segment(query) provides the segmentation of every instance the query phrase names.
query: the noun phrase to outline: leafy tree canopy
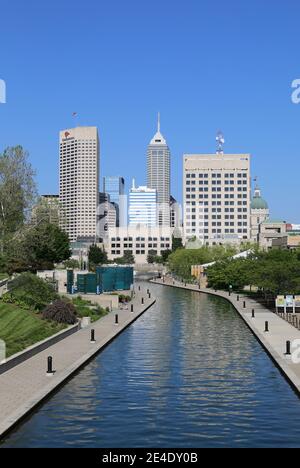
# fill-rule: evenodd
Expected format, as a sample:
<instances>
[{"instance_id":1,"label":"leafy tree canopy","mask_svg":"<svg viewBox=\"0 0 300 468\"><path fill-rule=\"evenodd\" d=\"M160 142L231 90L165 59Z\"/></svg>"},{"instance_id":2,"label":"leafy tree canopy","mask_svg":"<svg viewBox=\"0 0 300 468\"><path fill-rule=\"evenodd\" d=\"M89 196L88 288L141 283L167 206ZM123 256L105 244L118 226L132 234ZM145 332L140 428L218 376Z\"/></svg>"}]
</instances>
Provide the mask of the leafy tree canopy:
<instances>
[{"instance_id":1,"label":"leafy tree canopy","mask_svg":"<svg viewBox=\"0 0 300 468\"><path fill-rule=\"evenodd\" d=\"M102 249L96 245L94 244L90 246L88 254L88 256L89 266L92 271L95 267L95 266L100 265L107 263L107 254L104 249Z\"/></svg>"}]
</instances>

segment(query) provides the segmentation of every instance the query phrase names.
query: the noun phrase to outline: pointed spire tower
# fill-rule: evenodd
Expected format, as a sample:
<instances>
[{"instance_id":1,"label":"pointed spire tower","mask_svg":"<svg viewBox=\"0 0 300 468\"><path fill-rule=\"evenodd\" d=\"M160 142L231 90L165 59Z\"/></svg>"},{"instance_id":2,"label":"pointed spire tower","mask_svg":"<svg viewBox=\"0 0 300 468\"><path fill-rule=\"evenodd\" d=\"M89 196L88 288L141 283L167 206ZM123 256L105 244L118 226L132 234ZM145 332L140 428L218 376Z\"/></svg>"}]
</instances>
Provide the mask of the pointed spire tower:
<instances>
[{"instance_id":1,"label":"pointed spire tower","mask_svg":"<svg viewBox=\"0 0 300 468\"><path fill-rule=\"evenodd\" d=\"M152 139L150 143L150 145L167 145L167 143L165 139L161 133L161 126L160 117L160 113L158 113L157 130L157 132Z\"/></svg>"},{"instance_id":2,"label":"pointed spire tower","mask_svg":"<svg viewBox=\"0 0 300 468\"><path fill-rule=\"evenodd\" d=\"M158 217L157 224L159 225L170 226L170 151L166 141L161 132L161 128L160 113L158 113L157 127L157 131L156 133L150 142L147 152L147 184L148 188L156 189L157 193L158 207Z\"/></svg>"}]
</instances>

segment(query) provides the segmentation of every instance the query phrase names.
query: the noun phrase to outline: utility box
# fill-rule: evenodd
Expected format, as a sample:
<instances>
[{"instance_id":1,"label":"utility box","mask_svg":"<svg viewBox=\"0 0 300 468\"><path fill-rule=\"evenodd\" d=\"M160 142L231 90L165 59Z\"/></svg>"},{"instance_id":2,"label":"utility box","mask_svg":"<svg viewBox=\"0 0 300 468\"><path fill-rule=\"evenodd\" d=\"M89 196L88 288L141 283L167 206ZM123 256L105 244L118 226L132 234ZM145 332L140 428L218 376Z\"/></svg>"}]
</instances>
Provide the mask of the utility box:
<instances>
[{"instance_id":1,"label":"utility box","mask_svg":"<svg viewBox=\"0 0 300 468\"><path fill-rule=\"evenodd\" d=\"M67 293L69 294L73 294L74 278L74 271L72 270L67 270Z\"/></svg>"},{"instance_id":2,"label":"utility box","mask_svg":"<svg viewBox=\"0 0 300 468\"><path fill-rule=\"evenodd\" d=\"M102 291L105 292L123 290L130 290L130 288L133 283L133 267L123 266L106 266L104 267L97 267L96 271L98 284L100 284Z\"/></svg>"},{"instance_id":3,"label":"utility box","mask_svg":"<svg viewBox=\"0 0 300 468\"><path fill-rule=\"evenodd\" d=\"M130 290L134 280L133 267L123 266L100 266L96 268L96 273L77 274L77 292L85 294L101 294L104 292L109 292L126 290Z\"/></svg>"}]
</instances>

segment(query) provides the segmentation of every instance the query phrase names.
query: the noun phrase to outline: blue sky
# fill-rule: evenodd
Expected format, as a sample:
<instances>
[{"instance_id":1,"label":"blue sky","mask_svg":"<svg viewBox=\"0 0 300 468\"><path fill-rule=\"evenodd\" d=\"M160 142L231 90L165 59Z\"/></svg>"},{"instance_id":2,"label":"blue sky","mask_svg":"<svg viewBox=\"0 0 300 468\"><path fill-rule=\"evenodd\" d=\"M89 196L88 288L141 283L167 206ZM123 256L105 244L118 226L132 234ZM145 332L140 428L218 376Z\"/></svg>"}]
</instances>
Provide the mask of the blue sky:
<instances>
[{"instance_id":1,"label":"blue sky","mask_svg":"<svg viewBox=\"0 0 300 468\"><path fill-rule=\"evenodd\" d=\"M58 191L58 130L74 125L71 112L78 111L80 125L98 125L101 139L101 175L124 175L128 186L134 175L139 185L146 182L146 147L155 132L157 111L161 111L162 131L172 151L172 192L180 201L182 190L182 154L192 152L215 152L215 133L222 128L226 138L225 152L249 152L253 155L252 174L259 176L264 196L269 202L272 216L300 223L299 192L300 154L300 106L291 103L291 82L300 77L299 36L300 4L298 0L234 0L151 0L87 0L83 2L66 0L43 2L35 0L1 0L0 77L7 83L7 104L0 104L0 150L9 145L22 144L30 153L30 160L36 169L40 193L49 193Z\"/></svg>"}]
</instances>

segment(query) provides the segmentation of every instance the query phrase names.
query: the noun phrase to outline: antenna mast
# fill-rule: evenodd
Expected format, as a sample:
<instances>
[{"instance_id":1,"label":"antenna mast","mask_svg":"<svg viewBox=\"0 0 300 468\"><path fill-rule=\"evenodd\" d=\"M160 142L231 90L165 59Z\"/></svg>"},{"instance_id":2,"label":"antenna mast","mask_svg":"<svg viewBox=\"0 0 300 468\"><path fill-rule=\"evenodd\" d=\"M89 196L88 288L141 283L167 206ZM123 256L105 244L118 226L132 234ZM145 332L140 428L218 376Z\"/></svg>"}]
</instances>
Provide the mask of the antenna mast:
<instances>
[{"instance_id":1,"label":"antenna mast","mask_svg":"<svg viewBox=\"0 0 300 468\"><path fill-rule=\"evenodd\" d=\"M218 131L216 138L217 145L217 149L216 153L220 155L223 155L224 153L224 148L223 148L225 141L223 134L221 131Z\"/></svg>"}]
</instances>

